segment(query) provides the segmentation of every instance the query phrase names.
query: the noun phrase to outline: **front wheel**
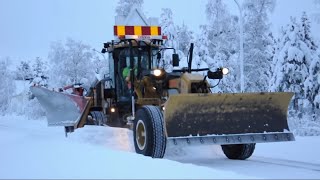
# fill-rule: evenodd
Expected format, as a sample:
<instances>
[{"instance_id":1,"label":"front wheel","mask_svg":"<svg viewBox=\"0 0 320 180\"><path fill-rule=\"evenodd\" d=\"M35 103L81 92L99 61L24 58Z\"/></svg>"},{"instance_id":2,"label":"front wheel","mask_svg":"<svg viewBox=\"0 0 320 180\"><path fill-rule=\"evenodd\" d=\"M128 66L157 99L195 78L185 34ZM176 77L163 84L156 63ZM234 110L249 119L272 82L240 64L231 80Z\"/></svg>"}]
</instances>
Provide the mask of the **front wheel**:
<instances>
[{"instance_id":1,"label":"front wheel","mask_svg":"<svg viewBox=\"0 0 320 180\"><path fill-rule=\"evenodd\" d=\"M136 112L136 116L134 121L133 132L135 151L139 154L141 154L155 158L163 158L165 152L166 146L166 139L164 127L164 123L163 116L159 108L155 106L144 106Z\"/></svg>"},{"instance_id":2,"label":"front wheel","mask_svg":"<svg viewBox=\"0 0 320 180\"><path fill-rule=\"evenodd\" d=\"M229 159L238 160L244 160L248 158L253 154L255 147L255 143L251 143L253 144L243 144L225 145L221 145L222 149L224 153Z\"/></svg>"}]
</instances>

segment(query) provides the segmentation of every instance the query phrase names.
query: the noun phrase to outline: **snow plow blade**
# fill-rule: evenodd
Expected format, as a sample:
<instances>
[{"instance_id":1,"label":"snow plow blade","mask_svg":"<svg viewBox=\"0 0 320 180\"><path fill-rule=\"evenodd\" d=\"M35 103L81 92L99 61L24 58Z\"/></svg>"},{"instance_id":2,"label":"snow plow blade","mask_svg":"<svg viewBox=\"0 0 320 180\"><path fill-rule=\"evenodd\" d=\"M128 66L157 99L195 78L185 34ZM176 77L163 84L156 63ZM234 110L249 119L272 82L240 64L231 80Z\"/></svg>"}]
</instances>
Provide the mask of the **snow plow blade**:
<instances>
[{"instance_id":1,"label":"snow plow blade","mask_svg":"<svg viewBox=\"0 0 320 180\"><path fill-rule=\"evenodd\" d=\"M33 94L37 98L41 105L45 110L48 123L48 126L76 126L79 122L83 113L89 102L89 100L81 96L74 95L61 92L52 91L48 89L41 87L33 86L29 88Z\"/></svg>"},{"instance_id":2,"label":"snow plow blade","mask_svg":"<svg viewBox=\"0 0 320 180\"><path fill-rule=\"evenodd\" d=\"M164 118L166 123L167 138L192 137L205 137L203 136L225 137L237 135L250 134L263 134L274 133L276 138L280 135L283 134L289 135L291 140L294 138L288 127L287 118L288 105L294 93L240 93L236 94L187 94L171 95L165 106Z\"/></svg>"}]
</instances>

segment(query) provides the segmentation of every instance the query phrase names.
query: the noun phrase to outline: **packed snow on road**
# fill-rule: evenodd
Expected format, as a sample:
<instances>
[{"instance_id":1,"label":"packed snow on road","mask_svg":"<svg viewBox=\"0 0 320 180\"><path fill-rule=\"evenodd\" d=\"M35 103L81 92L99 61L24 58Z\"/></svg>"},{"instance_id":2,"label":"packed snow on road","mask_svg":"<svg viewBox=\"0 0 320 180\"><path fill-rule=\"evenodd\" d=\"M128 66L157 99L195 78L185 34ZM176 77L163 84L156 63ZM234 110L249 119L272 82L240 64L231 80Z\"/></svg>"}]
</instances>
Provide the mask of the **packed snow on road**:
<instances>
[{"instance_id":1,"label":"packed snow on road","mask_svg":"<svg viewBox=\"0 0 320 180\"><path fill-rule=\"evenodd\" d=\"M208 146L188 147L178 146L169 148L166 152L164 159L154 159L134 153L132 131L126 129L97 126L87 126L77 130L66 138L63 127L48 127L45 117L39 120L31 119L25 116L8 115L0 117L0 144L1 148L0 159L0 179L12 179L62 178L81 178L128 179L155 178L168 179L246 179L269 178L296 178L307 179L320 177L320 156L318 152L320 141L320 137L298 137L292 142L257 144L255 154L246 161L236 161L227 159L219 146Z\"/></svg>"}]
</instances>

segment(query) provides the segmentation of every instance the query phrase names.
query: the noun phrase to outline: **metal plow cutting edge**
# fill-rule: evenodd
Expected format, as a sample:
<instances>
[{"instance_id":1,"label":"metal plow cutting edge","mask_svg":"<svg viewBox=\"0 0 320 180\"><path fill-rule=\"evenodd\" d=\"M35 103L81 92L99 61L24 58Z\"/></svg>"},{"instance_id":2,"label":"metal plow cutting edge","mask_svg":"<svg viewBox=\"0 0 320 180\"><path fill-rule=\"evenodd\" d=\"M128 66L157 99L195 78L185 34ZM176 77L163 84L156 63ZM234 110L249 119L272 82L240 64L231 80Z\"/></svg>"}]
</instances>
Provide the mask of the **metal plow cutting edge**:
<instances>
[{"instance_id":1,"label":"metal plow cutting edge","mask_svg":"<svg viewBox=\"0 0 320 180\"><path fill-rule=\"evenodd\" d=\"M42 106L45 110L48 123L48 126L74 126L78 124L81 116L85 109L88 103L87 99L81 96L78 96L61 92L52 91L48 89L41 87L33 86L29 88L36 97Z\"/></svg>"}]
</instances>

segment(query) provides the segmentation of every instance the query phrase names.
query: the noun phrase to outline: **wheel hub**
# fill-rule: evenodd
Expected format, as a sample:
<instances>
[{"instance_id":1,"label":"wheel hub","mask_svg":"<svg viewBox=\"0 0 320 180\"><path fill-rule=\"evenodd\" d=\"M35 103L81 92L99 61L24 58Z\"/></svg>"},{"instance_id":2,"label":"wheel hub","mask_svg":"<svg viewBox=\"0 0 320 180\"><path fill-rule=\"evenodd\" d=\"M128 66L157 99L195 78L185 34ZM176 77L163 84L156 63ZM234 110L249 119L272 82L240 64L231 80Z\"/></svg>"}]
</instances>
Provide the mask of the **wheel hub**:
<instances>
[{"instance_id":1,"label":"wheel hub","mask_svg":"<svg viewBox=\"0 0 320 180\"><path fill-rule=\"evenodd\" d=\"M144 122L142 120L138 120L136 127L136 142L138 146L139 149L142 150L145 148L146 144L146 130Z\"/></svg>"}]
</instances>

